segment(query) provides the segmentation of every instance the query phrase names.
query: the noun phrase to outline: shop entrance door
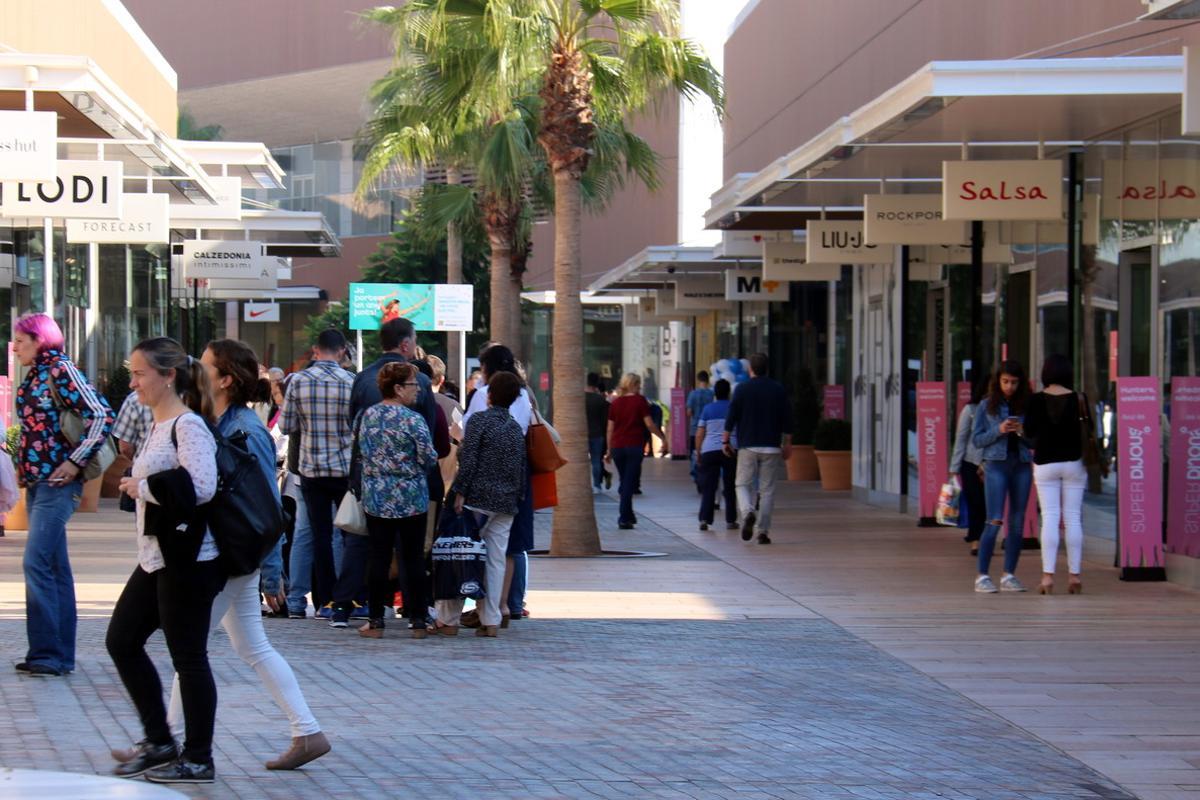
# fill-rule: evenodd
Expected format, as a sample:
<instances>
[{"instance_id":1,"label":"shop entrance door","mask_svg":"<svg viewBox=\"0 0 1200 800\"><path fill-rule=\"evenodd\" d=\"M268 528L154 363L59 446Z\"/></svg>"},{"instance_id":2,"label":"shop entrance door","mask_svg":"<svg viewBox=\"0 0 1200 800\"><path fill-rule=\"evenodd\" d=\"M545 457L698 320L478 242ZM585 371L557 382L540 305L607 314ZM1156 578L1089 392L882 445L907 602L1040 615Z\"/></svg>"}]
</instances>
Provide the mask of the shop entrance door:
<instances>
[{"instance_id":1,"label":"shop entrance door","mask_svg":"<svg viewBox=\"0 0 1200 800\"><path fill-rule=\"evenodd\" d=\"M1158 246L1146 245L1123 250L1119 255L1118 292L1118 376L1149 376L1158 374L1158 331L1153 319L1158 305L1156 276L1157 272Z\"/></svg>"}]
</instances>

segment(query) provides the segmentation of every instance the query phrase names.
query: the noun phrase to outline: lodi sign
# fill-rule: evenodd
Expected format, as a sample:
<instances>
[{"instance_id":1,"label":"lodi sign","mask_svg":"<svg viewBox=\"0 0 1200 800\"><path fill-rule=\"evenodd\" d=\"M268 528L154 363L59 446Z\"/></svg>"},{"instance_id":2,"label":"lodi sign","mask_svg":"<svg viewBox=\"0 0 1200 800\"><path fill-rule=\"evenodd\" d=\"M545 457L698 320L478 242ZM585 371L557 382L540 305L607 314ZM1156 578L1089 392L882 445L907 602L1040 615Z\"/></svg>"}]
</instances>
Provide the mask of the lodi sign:
<instances>
[{"instance_id":1,"label":"lodi sign","mask_svg":"<svg viewBox=\"0 0 1200 800\"><path fill-rule=\"evenodd\" d=\"M1170 448L1168 484L1167 547L1172 552L1200 558L1200 377L1173 377L1171 386Z\"/></svg>"},{"instance_id":2,"label":"lodi sign","mask_svg":"<svg viewBox=\"0 0 1200 800\"><path fill-rule=\"evenodd\" d=\"M0 176L7 180L38 181L52 180L57 177L57 112L17 111L0 111Z\"/></svg>"},{"instance_id":3,"label":"lodi sign","mask_svg":"<svg viewBox=\"0 0 1200 800\"><path fill-rule=\"evenodd\" d=\"M864 234L866 242L875 245L917 245L934 244L959 245L968 244L970 239L968 224L962 221L947 221L943 219L941 194L917 195L864 195Z\"/></svg>"},{"instance_id":4,"label":"lodi sign","mask_svg":"<svg viewBox=\"0 0 1200 800\"><path fill-rule=\"evenodd\" d=\"M806 260L807 245L803 243L785 242L764 242L762 246L763 274L764 279L775 281L822 281L839 280L842 266L838 263L824 264L810 263Z\"/></svg>"},{"instance_id":5,"label":"lodi sign","mask_svg":"<svg viewBox=\"0 0 1200 800\"><path fill-rule=\"evenodd\" d=\"M164 194L127 194L123 196L121 217L110 220L84 219L66 219L66 240L71 243L118 243L165 244L170 242L169 197Z\"/></svg>"},{"instance_id":6,"label":"lodi sign","mask_svg":"<svg viewBox=\"0 0 1200 800\"><path fill-rule=\"evenodd\" d=\"M1102 193L1101 216L1106 219L1149 220L1160 219L1193 219L1200 216L1200 161L1191 159L1163 159L1158 161L1152 160L1107 160L1102 165Z\"/></svg>"},{"instance_id":7,"label":"lodi sign","mask_svg":"<svg viewBox=\"0 0 1200 800\"><path fill-rule=\"evenodd\" d=\"M943 161L943 216L947 220L1061 220L1064 212L1062 165L1059 160L1027 160L1023 161Z\"/></svg>"},{"instance_id":8,"label":"lodi sign","mask_svg":"<svg viewBox=\"0 0 1200 800\"><path fill-rule=\"evenodd\" d=\"M121 216L123 164L116 161L85 161L61 160L56 163L57 177L47 181L6 181L0 185L0 217L33 217L107 219L117 219Z\"/></svg>"},{"instance_id":9,"label":"lodi sign","mask_svg":"<svg viewBox=\"0 0 1200 800\"><path fill-rule=\"evenodd\" d=\"M1119 565L1123 568L1162 568L1164 564L1162 537L1162 448L1159 385L1157 377L1118 377L1117 382L1117 401L1116 420L1118 449Z\"/></svg>"},{"instance_id":10,"label":"lodi sign","mask_svg":"<svg viewBox=\"0 0 1200 800\"><path fill-rule=\"evenodd\" d=\"M864 238L863 223L859 221L810 220L807 224L807 261L814 264L889 264L895 261L895 248L889 245L883 246L867 244Z\"/></svg>"}]
</instances>

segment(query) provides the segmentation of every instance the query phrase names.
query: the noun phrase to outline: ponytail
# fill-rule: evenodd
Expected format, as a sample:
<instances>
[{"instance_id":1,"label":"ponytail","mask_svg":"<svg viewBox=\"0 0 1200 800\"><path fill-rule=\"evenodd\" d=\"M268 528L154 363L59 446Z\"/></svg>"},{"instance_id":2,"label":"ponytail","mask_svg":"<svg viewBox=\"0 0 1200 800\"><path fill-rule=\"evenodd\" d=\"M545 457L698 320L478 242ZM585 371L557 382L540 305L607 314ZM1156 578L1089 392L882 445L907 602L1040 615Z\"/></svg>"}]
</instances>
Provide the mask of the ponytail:
<instances>
[{"instance_id":1,"label":"ponytail","mask_svg":"<svg viewBox=\"0 0 1200 800\"><path fill-rule=\"evenodd\" d=\"M164 377L173 373L176 393L191 410L210 422L214 421L214 406L211 388L206 371L200 361L189 356L178 342L168 337L156 337L138 342L133 351L142 353L151 367Z\"/></svg>"}]
</instances>

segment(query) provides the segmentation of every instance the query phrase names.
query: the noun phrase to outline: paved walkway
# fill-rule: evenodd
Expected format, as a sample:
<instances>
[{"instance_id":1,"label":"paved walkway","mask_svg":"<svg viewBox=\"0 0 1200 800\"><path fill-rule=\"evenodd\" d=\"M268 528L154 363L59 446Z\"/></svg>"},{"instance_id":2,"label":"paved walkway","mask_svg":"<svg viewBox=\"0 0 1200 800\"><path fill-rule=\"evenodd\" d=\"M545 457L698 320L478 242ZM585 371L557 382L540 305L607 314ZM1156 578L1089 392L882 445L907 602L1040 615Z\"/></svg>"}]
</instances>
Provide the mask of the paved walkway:
<instances>
[{"instance_id":1,"label":"paved walkway","mask_svg":"<svg viewBox=\"0 0 1200 800\"><path fill-rule=\"evenodd\" d=\"M699 533L685 464L660 462L648 465L638 531L615 531L615 504L607 496L596 499L607 547L668 552L662 559L533 560L532 619L515 624L498 639L408 640L389 627L387 639L370 642L310 621L267 620L272 639L297 670L318 717L334 739L335 752L298 773L268 773L260 763L286 746L286 723L250 670L233 657L221 632L211 647L221 698L216 738L219 784L188 790L192 797L635 798L1200 798L1200 674L1196 668L1199 595L1169 585L1121 584L1113 571L1088 563L1084 596L975 596L965 547L949 529L916 529L908 519L805 486L785 484L771 546L742 543L735 532ZM79 670L66 679L35 679L0 670L0 765L105 772L112 766L106 751L137 736L137 721L102 647L107 614L134 559L127 515L107 511L77 517L70 535L81 599ZM0 651L16 661L24 648L19 533L0 540ZM1026 557L1020 575L1034 583L1039 566ZM545 539L550 515L539 515L539 537ZM152 650L161 663L166 653L157 637Z\"/></svg>"}]
</instances>

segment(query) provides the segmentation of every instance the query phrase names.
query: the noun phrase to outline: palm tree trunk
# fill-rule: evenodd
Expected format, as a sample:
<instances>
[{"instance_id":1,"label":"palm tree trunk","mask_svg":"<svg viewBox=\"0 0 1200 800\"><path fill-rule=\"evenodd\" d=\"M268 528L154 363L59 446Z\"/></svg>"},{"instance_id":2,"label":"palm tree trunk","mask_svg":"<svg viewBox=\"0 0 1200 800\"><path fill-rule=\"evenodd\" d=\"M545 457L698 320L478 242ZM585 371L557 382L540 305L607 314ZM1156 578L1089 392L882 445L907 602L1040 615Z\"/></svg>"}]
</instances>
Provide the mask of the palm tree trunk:
<instances>
[{"instance_id":1,"label":"palm tree trunk","mask_svg":"<svg viewBox=\"0 0 1200 800\"><path fill-rule=\"evenodd\" d=\"M524 346L524 330L522 317L521 294L523 287L523 275L511 275L510 280L511 303L509 307L510 315L509 325L512 332L512 337L510 346L515 356L519 360L525 361Z\"/></svg>"},{"instance_id":2,"label":"palm tree trunk","mask_svg":"<svg viewBox=\"0 0 1200 800\"><path fill-rule=\"evenodd\" d=\"M580 300L581 276L581 181L565 169L555 170L555 244L554 261L556 297L553 328L553 421L562 438L560 449L568 463L557 472L558 505L554 512L550 553L554 556L591 556L601 553L601 545L596 523L591 485L584 389L582 306Z\"/></svg>"},{"instance_id":3,"label":"palm tree trunk","mask_svg":"<svg viewBox=\"0 0 1200 800\"><path fill-rule=\"evenodd\" d=\"M457 224L453 222L447 224L447 284L459 284L463 282L463 247L461 235ZM455 332L449 332L447 336L447 379L457 382L460 366L465 355L460 348L459 335ZM446 180L448 185L458 185L461 181L461 175L457 167L446 165ZM460 387L460 391L465 391L465 387Z\"/></svg>"},{"instance_id":4,"label":"palm tree trunk","mask_svg":"<svg viewBox=\"0 0 1200 800\"><path fill-rule=\"evenodd\" d=\"M511 260L511 248L504 237L489 237L491 246L490 257L490 331L489 338L493 341L509 345L513 338L511 323L512 318L511 309L512 282L510 278Z\"/></svg>"}]
</instances>

